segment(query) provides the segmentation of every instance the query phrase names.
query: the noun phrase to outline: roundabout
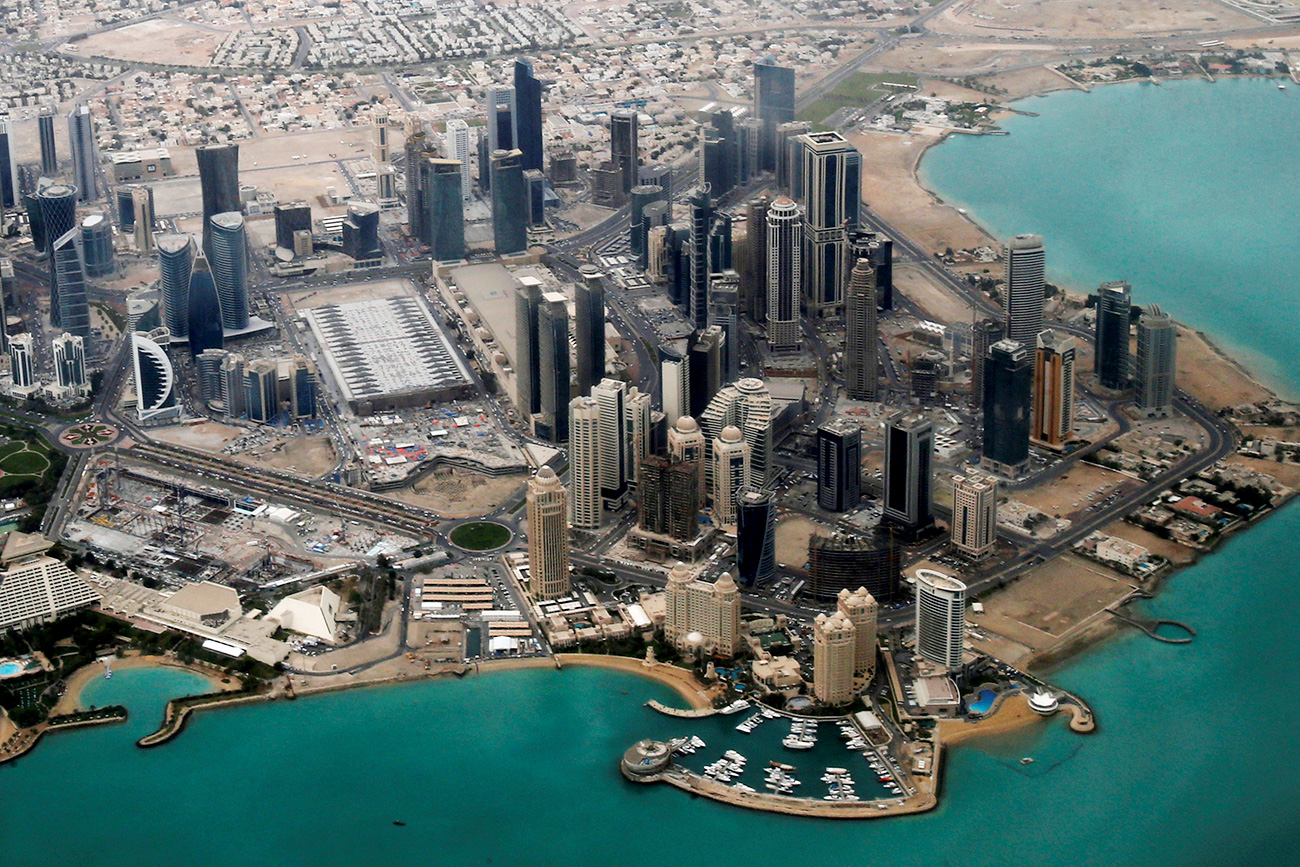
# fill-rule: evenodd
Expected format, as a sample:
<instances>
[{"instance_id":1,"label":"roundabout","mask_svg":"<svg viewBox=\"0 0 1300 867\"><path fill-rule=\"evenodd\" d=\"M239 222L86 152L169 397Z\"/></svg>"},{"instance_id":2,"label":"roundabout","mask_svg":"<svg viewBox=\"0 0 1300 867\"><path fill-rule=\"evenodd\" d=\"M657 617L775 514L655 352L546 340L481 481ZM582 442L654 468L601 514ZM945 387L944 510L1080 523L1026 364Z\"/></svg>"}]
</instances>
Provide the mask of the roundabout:
<instances>
[{"instance_id":1,"label":"roundabout","mask_svg":"<svg viewBox=\"0 0 1300 867\"><path fill-rule=\"evenodd\" d=\"M115 426L109 424L97 422L88 422L69 427L59 434L59 443L66 447L78 449L89 449L108 444L117 438L119 431Z\"/></svg>"},{"instance_id":2,"label":"roundabout","mask_svg":"<svg viewBox=\"0 0 1300 867\"><path fill-rule=\"evenodd\" d=\"M459 524L450 531L447 537L450 543L463 550L474 552L494 551L508 545L515 535L512 530L500 522L479 520Z\"/></svg>"}]
</instances>

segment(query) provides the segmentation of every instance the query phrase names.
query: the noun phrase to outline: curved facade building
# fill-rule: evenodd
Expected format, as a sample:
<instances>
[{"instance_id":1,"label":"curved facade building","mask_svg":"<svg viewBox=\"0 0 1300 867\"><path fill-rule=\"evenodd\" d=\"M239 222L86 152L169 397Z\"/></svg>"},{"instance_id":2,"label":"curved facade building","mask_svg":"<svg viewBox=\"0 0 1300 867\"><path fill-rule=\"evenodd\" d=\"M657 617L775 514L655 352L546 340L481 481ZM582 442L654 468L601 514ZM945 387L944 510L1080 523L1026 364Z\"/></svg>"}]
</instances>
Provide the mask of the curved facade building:
<instances>
[{"instance_id":1,"label":"curved facade building","mask_svg":"<svg viewBox=\"0 0 1300 867\"><path fill-rule=\"evenodd\" d=\"M238 331L248 327L246 230L243 216L235 211L215 214L210 220L211 240L210 263L220 305L222 325L225 329Z\"/></svg>"},{"instance_id":2,"label":"curved facade building","mask_svg":"<svg viewBox=\"0 0 1300 867\"><path fill-rule=\"evenodd\" d=\"M53 242L76 227L75 212L77 191L75 187L67 184L51 184L38 191L36 197L39 202L41 225L40 232L43 243L39 248L41 252L49 252ZM35 227L33 227L33 243L37 241Z\"/></svg>"},{"instance_id":3,"label":"curved facade building","mask_svg":"<svg viewBox=\"0 0 1300 867\"><path fill-rule=\"evenodd\" d=\"M737 539L736 554L738 578L743 587L751 587L767 583L773 576L775 568L775 534L776 512L772 492L750 487L742 489L736 497L737 525Z\"/></svg>"},{"instance_id":4,"label":"curved facade building","mask_svg":"<svg viewBox=\"0 0 1300 867\"><path fill-rule=\"evenodd\" d=\"M189 337L189 294L193 263L194 244L189 234L169 234L159 236L156 240L160 267L160 290L162 302L162 320L172 336L179 338Z\"/></svg>"},{"instance_id":5,"label":"curved facade building","mask_svg":"<svg viewBox=\"0 0 1300 867\"><path fill-rule=\"evenodd\" d=\"M165 327L147 333L137 332L132 335L132 352L137 400L137 417L141 423L178 418L180 412L177 391L177 379L166 349L171 339Z\"/></svg>"},{"instance_id":6,"label":"curved facade building","mask_svg":"<svg viewBox=\"0 0 1300 867\"><path fill-rule=\"evenodd\" d=\"M967 588L963 582L937 571L922 569L916 574L916 600L917 652L922 658L951 670L961 667L965 632L965 596Z\"/></svg>"},{"instance_id":7,"label":"curved facade building","mask_svg":"<svg viewBox=\"0 0 1300 867\"><path fill-rule=\"evenodd\" d=\"M830 536L813 535L809 540L809 588L814 597L823 601L834 601L842 589L852 591L862 586L881 604L890 604L898 597L901 562L901 548L890 533L878 529L873 532L861 534L836 533Z\"/></svg>"},{"instance_id":8,"label":"curved facade building","mask_svg":"<svg viewBox=\"0 0 1300 867\"><path fill-rule=\"evenodd\" d=\"M81 230L86 276L97 277L111 273L114 268L114 251L111 224L103 214L93 214L86 217L81 224Z\"/></svg>"},{"instance_id":9,"label":"curved facade building","mask_svg":"<svg viewBox=\"0 0 1300 867\"><path fill-rule=\"evenodd\" d=\"M188 309L187 314L189 347L192 358L210 349L222 349L224 345L221 311L214 279L206 258L200 255L195 259L187 292Z\"/></svg>"},{"instance_id":10,"label":"curved facade building","mask_svg":"<svg viewBox=\"0 0 1300 867\"><path fill-rule=\"evenodd\" d=\"M84 338L90 338L90 323L83 251L79 232L74 227L53 242L51 250L51 276L52 288L50 308L51 324L59 326L68 332Z\"/></svg>"},{"instance_id":11,"label":"curved facade building","mask_svg":"<svg viewBox=\"0 0 1300 867\"><path fill-rule=\"evenodd\" d=\"M767 211L766 256L767 338L772 349L786 349L799 347L801 334L800 294L802 285L803 223L803 210L788 197L782 196L775 200Z\"/></svg>"}]
</instances>

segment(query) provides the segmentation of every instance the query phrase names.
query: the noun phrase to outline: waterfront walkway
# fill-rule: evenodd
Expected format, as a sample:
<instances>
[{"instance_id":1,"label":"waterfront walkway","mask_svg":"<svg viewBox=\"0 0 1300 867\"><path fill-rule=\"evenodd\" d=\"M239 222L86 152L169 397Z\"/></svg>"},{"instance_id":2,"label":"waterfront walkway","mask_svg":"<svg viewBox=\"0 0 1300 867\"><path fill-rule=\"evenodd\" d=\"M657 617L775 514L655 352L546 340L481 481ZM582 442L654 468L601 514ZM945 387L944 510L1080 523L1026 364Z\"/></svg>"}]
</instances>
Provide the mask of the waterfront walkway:
<instances>
[{"instance_id":1,"label":"waterfront walkway","mask_svg":"<svg viewBox=\"0 0 1300 867\"><path fill-rule=\"evenodd\" d=\"M702 718L715 715L717 711L711 707L683 709L667 706L654 699L646 702L646 706L664 715L681 718Z\"/></svg>"}]
</instances>

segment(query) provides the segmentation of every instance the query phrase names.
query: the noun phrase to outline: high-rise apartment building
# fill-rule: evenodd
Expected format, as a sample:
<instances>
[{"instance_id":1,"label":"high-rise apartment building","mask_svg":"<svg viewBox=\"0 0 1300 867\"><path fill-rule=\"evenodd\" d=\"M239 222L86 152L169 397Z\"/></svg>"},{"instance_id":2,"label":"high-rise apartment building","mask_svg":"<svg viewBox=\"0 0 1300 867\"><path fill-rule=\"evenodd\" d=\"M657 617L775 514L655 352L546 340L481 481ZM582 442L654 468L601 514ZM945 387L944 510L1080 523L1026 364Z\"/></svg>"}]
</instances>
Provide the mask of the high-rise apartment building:
<instances>
[{"instance_id":1,"label":"high-rise apartment building","mask_svg":"<svg viewBox=\"0 0 1300 867\"><path fill-rule=\"evenodd\" d=\"M802 149L801 174L802 197L805 204L804 253L802 265L805 306L808 315L820 318L830 318L842 315L844 283L848 270L845 266L846 232L858 227L861 192L861 154L837 132L817 132L799 136L797 140Z\"/></svg>"},{"instance_id":2,"label":"high-rise apartment building","mask_svg":"<svg viewBox=\"0 0 1300 867\"><path fill-rule=\"evenodd\" d=\"M203 213L203 238L202 249L211 260L213 252L211 242L212 227L211 220L215 215L241 211L238 177L238 144L210 144L197 147L195 153L199 170Z\"/></svg>"},{"instance_id":3,"label":"high-rise apartment building","mask_svg":"<svg viewBox=\"0 0 1300 867\"><path fill-rule=\"evenodd\" d=\"M596 400L589 396L579 396L570 403L569 426L570 498L570 522L575 529L594 530L600 527L602 508L600 488L600 439L599 434L600 408Z\"/></svg>"},{"instance_id":4,"label":"high-rise apartment building","mask_svg":"<svg viewBox=\"0 0 1300 867\"><path fill-rule=\"evenodd\" d=\"M904 539L914 540L933 527L932 490L934 434L931 422L925 416L900 412L888 418L885 425L885 452L883 476L884 489L882 523L896 528Z\"/></svg>"},{"instance_id":5,"label":"high-rise apartment building","mask_svg":"<svg viewBox=\"0 0 1300 867\"><path fill-rule=\"evenodd\" d=\"M1041 235L1024 234L1013 237L1008 243L1006 250L1005 311L1005 336L1027 347L1033 346L1037 335L1043 328L1045 296L1045 252Z\"/></svg>"},{"instance_id":6,"label":"high-rise apartment building","mask_svg":"<svg viewBox=\"0 0 1300 867\"><path fill-rule=\"evenodd\" d=\"M568 526L568 493L551 467L544 466L529 480L526 498L527 517L529 528L528 542L530 587L535 599L554 599L570 593L570 572Z\"/></svg>"},{"instance_id":7,"label":"high-rise apartment building","mask_svg":"<svg viewBox=\"0 0 1300 867\"><path fill-rule=\"evenodd\" d=\"M688 198L690 209L689 248L689 259L690 267L688 317L694 329L704 329L707 325L707 307L708 277L711 272L710 266L708 237L713 217L713 205L709 191L701 187L693 191Z\"/></svg>"},{"instance_id":8,"label":"high-rise apartment building","mask_svg":"<svg viewBox=\"0 0 1300 867\"><path fill-rule=\"evenodd\" d=\"M1105 388L1119 390L1128 387L1129 374L1131 299L1131 285L1123 281L1110 281L1099 286L1096 312L1095 371L1100 384Z\"/></svg>"},{"instance_id":9,"label":"high-rise apartment building","mask_svg":"<svg viewBox=\"0 0 1300 867\"><path fill-rule=\"evenodd\" d=\"M736 502L739 491L749 485L750 459L750 448L737 427L727 425L712 442L712 497L714 523L723 526L734 526L736 522Z\"/></svg>"},{"instance_id":10,"label":"high-rise apartment building","mask_svg":"<svg viewBox=\"0 0 1300 867\"><path fill-rule=\"evenodd\" d=\"M468 124L464 119L457 118L447 121L444 139L444 147L451 160L460 164L462 202L468 202L472 197L471 156L474 149L471 142L471 132Z\"/></svg>"},{"instance_id":11,"label":"high-rise apartment building","mask_svg":"<svg viewBox=\"0 0 1300 867\"><path fill-rule=\"evenodd\" d=\"M208 256L221 308L223 329L236 331L247 328L249 323L248 301L247 246L245 222L242 214L235 211L215 214L209 221L209 243L211 252Z\"/></svg>"},{"instance_id":12,"label":"high-rise apartment building","mask_svg":"<svg viewBox=\"0 0 1300 867\"><path fill-rule=\"evenodd\" d=\"M637 492L638 506L638 525L641 531L666 537L681 542L687 542L696 538L700 532L698 517L702 502L699 494L698 467L685 461L675 461L656 455L650 455L643 459L639 472L640 482Z\"/></svg>"},{"instance_id":13,"label":"high-rise apartment building","mask_svg":"<svg viewBox=\"0 0 1300 867\"><path fill-rule=\"evenodd\" d=\"M991 471L1010 476L1017 476L1028 468L1033 376L1033 363L1025 347L1016 341L1008 339L991 345L984 366L984 413L982 466Z\"/></svg>"},{"instance_id":14,"label":"high-rise apartment building","mask_svg":"<svg viewBox=\"0 0 1300 867\"><path fill-rule=\"evenodd\" d=\"M846 705L854 699L854 673L856 658L856 630L849 618L837 610L829 615L819 614L813 622L813 647L814 669L813 692L818 703L833 707Z\"/></svg>"},{"instance_id":15,"label":"high-rise apartment building","mask_svg":"<svg viewBox=\"0 0 1300 867\"><path fill-rule=\"evenodd\" d=\"M996 542L997 480L975 476L958 476L954 478L951 538L954 547L967 556L976 559L985 557L991 552Z\"/></svg>"},{"instance_id":16,"label":"high-rise apartment building","mask_svg":"<svg viewBox=\"0 0 1300 867\"><path fill-rule=\"evenodd\" d=\"M665 424L671 428L683 416L689 416L691 407L690 382L690 364L688 358L669 348L660 345L659 349L660 371L662 391L662 409L665 415Z\"/></svg>"},{"instance_id":17,"label":"high-rise apartment building","mask_svg":"<svg viewBox=\"0 0 1300 867\"><path fill-rule=\"evenodd\" d=\"M36 385L35 374L34 340L32 334L26 332L10 336L8 349L11 369L11 380L14 387L20 389L27 389L32 388Z\"/></svg>"},{"instance_id":18,"label":"high-rise apartment building","mask_svg":"<svg viewBox=\"0 0 1300 867\"><path fill-rule=\"evenodd\" d=\"M966 585L960 581L937 571L922 569L916 573L916 605L917 653L922 658L949 671L961 668L965 635L965 603Z\"/></svg>"},{"instance_id":19,"label":"high-rise apartment building","mask_svg":"<svg viewBox=\"0 0 1300 867\"><path fill-rule=\"evenodd\" d=\"M539 384L541 431L535 423L537 434L555 443L567 442L569 434L568 425L569 417L565 410L570 404L571 386L569 323L566 298L562 293L550 292L542 295L538 310L538 328Z\"/></svg>"},{"instance_id":20,"label":"high-rise apartment building","mask_svg":"<svg viewBox=\"0 0 1300 867\"><path fill-rule=\"evenodd\" d=\"M756 378L742 378L734 384L725 387L718 392L698 420L710 449L710 455L706 462L706 472L709 476L707 488L711 489L712 479L711 445L726 426L738 427L751 450L750 483L756 487L767 487L772 467L772 403L770 393L765 382Z\"/></svg>"},{"instance_id":21,"label":"high-rise apartment building","mask_svg":"<svg viewBox=\"0 0 1300 867\"><path fill-rule=\"evenodd\" d=\"M1031 440L1047 448L1060 450L1073 435L1074 421L1075 357L1075 339L1065 333L1047 329L1037 336L1031 422Z\"/></svg>"},{"instance_id":22,"label":"high-rise apartment building","mask_svg":"<svg viewBox=\"0 0 1300 867\"><path fill-rule=\"evenodd\" d=\"M528 204L521 150L501 150L492 151L490 168L494 242L497 255L502 256L525 252L527 244Z\"/></svg>"},{"instance_id":23,"label":"high-rise apartment building","mask_svg":"<svg viewBox=\"0 0 1300 867\"><path fill-rule=\"evenodd\" d=\"M612 161L622 169L624 191L629 191L640 183L639 170L638 115L635 110L618 110L610 113L610 134Z\"/></svg>"},{"instance_id":24,"label":"high-rise apartment building","mask_svg":"<svg viewBox=\"0 0 1300 867\"><path fill-rule=\"evenodd\" d=\"M606 509L615 510L626 501L628 490L626 424L626 405L627 387L624 381L606 378L591 388L590 394L596 400L600 410L599 434L600 438L600 480L602 500Z\"/></svg>"},{"instance_id":25,"label":"high-rise apartment building","mask_svg":"<svg viewBox=\"0 0 1300 867\"><path fill-rule=\"evenodd\" d=\"M189 338L189 291L194 255L192 237L187 234L165 234L157 237L156 244L159 260L163 323L169 330L169 334L181 338Z\"/></svg>"},{"instance_id":26,"label":"high-rise apartment building","mask_svg":"<svg viewBox=\"0 0 1300 867\"><path fill-rule=\"evenodd\" d=\"M1145 418L1166 417L1172 415L1176 378L1176 351L1177 331L1172 318L1157 305L1149 305L1139 318L1137 332L1137 351L1135 377L1135 407Z\"/></svg>"},{"instance_id":27,"label":"high-rise apartment building","mask_svg":"<svg viewBox=\"0 0 1300 867\"><path fill-rule=\"evenodd\" d=\"M824 509L834 512L846 512L857 508L860 497L861 430L858 424L843 418L832 418L817 429L818 452L817 479L819 505Z\"/></svg>"},{"instance_id":28,"label":"high-rise apartment building","mask_svg":"<svg viewBox=\"0 0 1300 867\"><path fill-rule=\"evenodd\" d=\"M741 489L737 496L737 533L736 556L738 578L743 586L752 587L769 582L775 574L775 541L776 509L772 492L752 487Z\"/></svg>"},{"instance_id":29,"label":"high-rise apartment building","mask_svg":"<svg viewBox=\"0 0 1300 867\"><path fill-rule=\"evenodd\" d=\"M766 295L766 319L768 344L775 350L795 349L801 344L801 327L800 294L802 290L803 228L803 213L801 208L787 196L776 198L767 212L766 263L767 290Z\"/></svg>"},{"instance_id":30,"label":"high-rise apartment building","mask_svg":"<svg viewBox=\"0 0 1300 867\"><path fill-rule=\"evenodd\" d=\"M51 340L57 384L64 389L86 389L89 384L86 370L84 340L82 337L68 333L63 333Z\"/></svg>"},{"instance_id":31,"label":"high-rise apartment building","mask_svg":"<svg viewBox=\"0 0 1300 867\"><path fill-rule=\"evenodd\" d=\"M706 495L705 484L707 476L705 469L706 456L708 452L704 433L692 417L684 415L680 417L667 432L667 453L672 461L689 463L696 468L700 500L704 501Z\"/></svg>"},{"instance_id":32,"label":"high-rise apartment building","mask_svg":"<svg viewBox=\"0 0 1300 867\"><path fill-rule=\"evenodd\" d=\"M854 676L869 683L874 676L876 665L876 648L878 609L878 603L865 587L859 586L856 590L842 589L838 595L836 606L837 611L854 625Z\"/></svg>"},{"instance_id":33,"label":"high-rise apartment building","mask_svg":"<svg viewBox=\"0 0 1300 867\"><path fill-rule=\"evenodd\" d=\"M749 201L746 206L746 235L743 255L738 254L738 269L742 278L741 295L741 309L755 323L766 322L768 305L768 240L767 213L772 201L766 196L760 196Z\"/></svg>"},{"instance_id":34,"label":"high-rise apartment building","mask_svg":"<svg viewBox=\"0 0 1300 867\"><path fill-rule=\"evenodd\" d=\"M846 394L854 400L875 401L878 390L879 339L877 305L876 270L867 259L858 259L851 271L845 293L845 339L843 360Z\"/></svg>"},{"instance_id":35,"label":"high-rise apartment building","mask_svg":"<svg viewBox=\"0 0 1300 867\"><path fill-rule=\"evenodd\" d=\"M515 291L515 328L516 344L512 360L516 377L516 404L520 412L526 419L541 411L538 313L542 294L540 283L534 279L527 279Z\"/></svg>"},{"instance_id":36,"label":"high-rise apartment building","mask_svg":"<svg viewBox=\"0 0 1300 867\"><path fill-rule=\"evenodd\" d=\"M87 105L79 103L68 116L70 150L73 166L73 180L78 190L80 199L88 201L99 197L98 163L93 118Z\"/></svg>"}]
</instances>

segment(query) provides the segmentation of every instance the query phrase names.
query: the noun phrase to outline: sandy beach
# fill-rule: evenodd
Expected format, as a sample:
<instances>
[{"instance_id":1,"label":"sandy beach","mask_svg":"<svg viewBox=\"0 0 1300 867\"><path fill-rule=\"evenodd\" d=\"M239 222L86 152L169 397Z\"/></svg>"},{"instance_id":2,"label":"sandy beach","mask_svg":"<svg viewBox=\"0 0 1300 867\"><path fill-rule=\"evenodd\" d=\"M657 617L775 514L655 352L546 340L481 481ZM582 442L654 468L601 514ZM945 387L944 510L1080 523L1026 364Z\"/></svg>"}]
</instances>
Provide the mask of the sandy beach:
<instances>
[{"instance_id":1,"label":"sandy beach","mask_svg":"<svg viewBox=\"0 0 1300 867\"><path fill-rule=\"evenodd\" d=\"M964 720L944 720L939 723L939 735L944 746L951 747L973 739L1012 732L1044 720L1044 718L1029 708L1028 701L1022 694L1002 699L996 712L992 717L973 722Z\"/></svg>"},{"instance_id":2,"label":"sandy beach","mask_svg":"<svg viewBox=\"0 0 1300 867\"><path fill-rule=\"evenodd\" d=\"M115 672L134 668L167 667L180 669L204 678L210 684L210 692L238 690L242 686L237 679L225 677L219 673L207 668L184 664L170 657L152 656L130 656L114 659L111 666ZM104 675L104 666L98 662L79 668L68 680L65 692L51 713L55 715L67 714L90 709L80 702L81 693L90 682Z\"/></svg>"}]
</instances>

